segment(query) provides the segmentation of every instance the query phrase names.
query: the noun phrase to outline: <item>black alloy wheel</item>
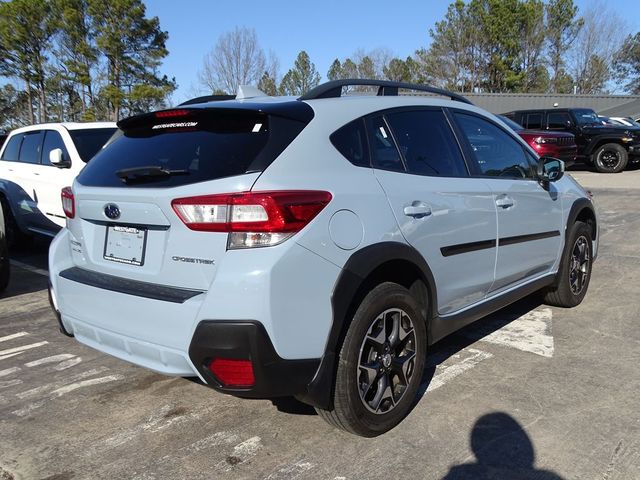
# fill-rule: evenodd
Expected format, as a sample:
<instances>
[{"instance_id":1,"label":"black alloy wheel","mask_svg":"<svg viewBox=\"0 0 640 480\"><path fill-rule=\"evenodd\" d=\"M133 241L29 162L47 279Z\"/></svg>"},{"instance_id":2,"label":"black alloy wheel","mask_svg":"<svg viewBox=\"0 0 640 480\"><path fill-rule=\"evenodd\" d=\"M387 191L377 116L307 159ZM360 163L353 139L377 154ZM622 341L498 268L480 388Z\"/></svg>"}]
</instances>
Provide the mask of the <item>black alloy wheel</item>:
<instances>
[{"instance_id":1,"label":"black alloy wheel","mask_svg":"<svg viewBox=\"0 0 640 480\"><path fill-rule=\"evenodd\" d=\"M564 250L554 285L545 291L544 298L545 303L555 306L569 308L574 307L581 303L586 294L590 281L593 257L593 229L591 225L581 221L577 221L567 229Z\"/></svg>"},{"instance_id":2,"label":"black alloy wheel","mask_svg":"<svg viewBox=\"0 0 640 480\"><path fill-rule=\"evenodd\" d=\"M395 407L404 395L415 371L416 341L415 329L412 320L403 309L394 308L382 312L372 323L362 343L360 350L358 370L360 399L368 410L376 414L387 413Z\"/></svg>"},{"instance_id":3,"label":"black alloy wheel","mask_svg":"<svg viewBox=\"0 0 640 480\"><path fill-rule=\"evenodd\" d=\"M594 163L597 170L602 173L617 173L621 171L626 167L628 160L628 153L622 146L618 144L611 143L603 145L597 149L594 155L596 159Z\"/></svg>"},{"instance_id":4,"label":"black alloy wheel","mask_svg":"<svg viewBox=\"0 0 640 480\"><path fill-rule=\"evenodd\" d=\"M571 257L569 268L569 274L568 278L571 290L574 295L578 295L581 294L587 282L587 277L590 271L590 256L589 241L583 234L576 239L573 247Z\"/></svg>"},{"instance_id":5,"label":"black alloy wheel","mask_svg":"<svg viewBox=\"0 0 640 480\"><path fill-rule=\"evenodd\" d=\"M395 283L385 282L375 287L362 299L353 316L339 352L333 395L333 406L330 410L316 409L319 415L333 426L361 436L372 437L385 433L394 427L406 417L414 404L426 361L427 343L427 321L421 312L429 310L420 306L417 298L405 287Z\"/></svg>"}]
</instances>

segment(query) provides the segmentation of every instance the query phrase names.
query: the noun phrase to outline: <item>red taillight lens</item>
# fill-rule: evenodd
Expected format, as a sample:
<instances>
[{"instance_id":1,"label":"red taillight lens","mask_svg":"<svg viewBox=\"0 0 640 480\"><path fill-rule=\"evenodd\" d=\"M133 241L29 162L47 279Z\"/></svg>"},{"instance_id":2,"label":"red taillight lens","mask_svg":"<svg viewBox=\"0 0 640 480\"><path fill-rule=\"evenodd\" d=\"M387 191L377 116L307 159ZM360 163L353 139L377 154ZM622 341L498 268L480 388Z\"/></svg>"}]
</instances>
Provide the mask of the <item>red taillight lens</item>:
<instances>
[{"instance_id":1,"label":"red taillight lens","mask_svg":"<svg viewBox=\"0 0 640 480\"><path fill-rule=\"evenodd\" d=\"M254 385L255 381L252 363L250 360L236 360L232 359L214 358L209 364L208 368L224 386L231 387L250 387Z\"/></svg>"},{"instance_id":2,"label":"red taillight lens","mask_svg":"<svg viewBox=\"0 0 640 480\"><path fill-rule=\"evenodd\" d=\"M200 231L237 233L241 235L232 235L229 244L230 248L242 248L274 245L283 241L306 226L332 199L331 193L322 191L266 191L202 196L176 199L172 202L173 209L189 229Z\"/></svg>"},{"instance_id":3,"label":"red taillight lens","mask_svg":"<svg viewBox=\"0 0 640 480\"><path fill-rule=\"evenodd\" d=\"M74 195L72 191L71 187L64 187L61 192L61 198L62 202L63 210L65 214L68 218L73 219L75 215L75 204Z\"/></svg>"}]
</instances>

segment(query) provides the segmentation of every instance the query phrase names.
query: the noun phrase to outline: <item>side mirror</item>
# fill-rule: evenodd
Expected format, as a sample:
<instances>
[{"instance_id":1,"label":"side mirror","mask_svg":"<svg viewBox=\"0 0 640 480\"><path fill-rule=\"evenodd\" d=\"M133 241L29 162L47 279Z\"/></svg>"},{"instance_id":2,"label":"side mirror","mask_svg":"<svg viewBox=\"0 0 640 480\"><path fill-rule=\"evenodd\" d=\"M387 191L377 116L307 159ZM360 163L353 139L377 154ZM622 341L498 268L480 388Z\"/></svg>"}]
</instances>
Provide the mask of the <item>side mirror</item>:
<instances>
[{"instance_id":1,"label":"side mirror","mask_svg":"<svg viewBox=\"0 0 640 480\"><path fill-rule=\"evenodd\" d=\"M70 163L64 156L62 149L57 148L49 151L49 160L51 164L59 168L70 168Z\"/></svg>"},{"instance_id":2,"label":"side mirror","mask_svg":"<svg viewBox=\"0 0 640 480\"><path fill-rule=\"evenodd\" d=\"M539 159L538 166L538 175L541 182L547 185L552 182L558 181L563 177L565 170L565 165L562 160L551 157L544 156Z\"/></svg>"},{"instance_id":3,"label":"side mirror","mask_svg":"<svg viewBox=\"0 0 640 480\"><path fill-rule=\"evenodd\" d=\"M570 120L566 120L565 125L568 128L572 128L573 126L573 122Z\"/></svg>"}]
</instances>

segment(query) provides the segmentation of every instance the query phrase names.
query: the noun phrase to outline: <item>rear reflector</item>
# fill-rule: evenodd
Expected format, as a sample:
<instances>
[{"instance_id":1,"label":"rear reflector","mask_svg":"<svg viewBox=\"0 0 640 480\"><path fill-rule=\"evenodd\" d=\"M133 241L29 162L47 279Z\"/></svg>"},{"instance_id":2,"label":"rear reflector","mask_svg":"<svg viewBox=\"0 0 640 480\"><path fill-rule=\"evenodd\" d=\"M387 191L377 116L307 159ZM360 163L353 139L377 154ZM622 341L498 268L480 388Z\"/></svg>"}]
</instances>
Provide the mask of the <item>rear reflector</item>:
<instances>
[{"instance_id":1,"label":"rear reflector","mask_svg":"<svg viewBox=\"0 0 640 480\"><path fill-rule=\"evenodd\" d=\"M225 387L250 387L254 385L255 381L252 363L250 360L236 360L232 359L214 358L209 364L208 368Z\"/></svg>"},{"instance_id":2,"label":"rear reflector","mask_svg":"<svg viewBox=\"0 0 640 480\"><path fill-rule=\"evenodd\" d=\"M65 214L68 218L73 219L75 215L75 206L74 195L72 191L71 187L64 187L61 192L61 198L62 202L63 210Z\"/></svg>"},{"instance_id":3,"label":"rear reflector","mask_svg":"<svg viewBox=\"0 0 640 480\"><path fill-rule=\"evenodd\" d=\"M226 232L231 234L229 238L229 248L245 248L275 245L285 240L306 226L332 199L331 193L322 191L265 191L201 196L176 199L172 202L172 208L189 229L198 231L219 232Z\"/></svg>"}]
</instances>

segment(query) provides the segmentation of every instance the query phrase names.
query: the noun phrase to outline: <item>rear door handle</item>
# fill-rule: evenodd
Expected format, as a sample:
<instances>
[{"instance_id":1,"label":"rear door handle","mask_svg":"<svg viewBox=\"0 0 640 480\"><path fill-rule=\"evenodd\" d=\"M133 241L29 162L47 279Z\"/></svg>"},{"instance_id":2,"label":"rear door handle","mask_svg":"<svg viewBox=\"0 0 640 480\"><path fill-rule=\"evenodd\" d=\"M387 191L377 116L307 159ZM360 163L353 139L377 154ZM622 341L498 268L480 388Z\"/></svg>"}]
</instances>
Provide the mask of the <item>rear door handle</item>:
<instances>
[{"instance_id":1,"label":"rear door handle","mask_svg":"<svg viewBox=\"0 0 640 480\"><path fill-rule=\"evenodd\" d=\"M430 206L420 201L415 201L409 206L404 206L404 214L411 217L418 218L422 218L431 215L432 211Z\"/></svg>"},{"instance_id":2,"label":"rear door handle","mask_svg":"<svg viewBox=\"0 0 640 480\"><path fill-rule=\"evenodd\" d=\"M513 206L514 206L514 200L506 195L502 195L497 198L495 202L498 207L505 209L509 208Z\"/></svg>"}]
</instances>

